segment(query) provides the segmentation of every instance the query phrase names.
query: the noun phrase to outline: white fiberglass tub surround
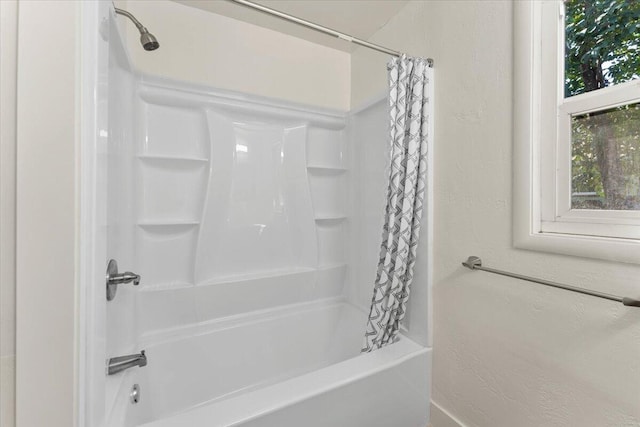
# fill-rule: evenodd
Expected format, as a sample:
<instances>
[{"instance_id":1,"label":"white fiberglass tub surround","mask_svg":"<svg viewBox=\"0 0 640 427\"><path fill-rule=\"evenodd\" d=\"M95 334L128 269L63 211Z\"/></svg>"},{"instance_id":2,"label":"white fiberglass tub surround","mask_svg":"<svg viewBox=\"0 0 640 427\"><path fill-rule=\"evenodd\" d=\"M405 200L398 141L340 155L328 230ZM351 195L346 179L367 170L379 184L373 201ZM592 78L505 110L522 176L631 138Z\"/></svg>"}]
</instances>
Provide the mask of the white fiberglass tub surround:
<instances>
[{"instance_id":1,"label":"white fiberglass tub surround","mask_svg":"<svg viewBox=\"0 0 640 427\"><path fill-rule=\"evenodd\" d=\"M371 354L359 354L371 295L384 205L384 166L386 162L386 110L384 100L351 115L135 74L131 69L113 21L109 44L108 101L107 209L105 253L118 261L121 270L136 271L142 278L139 287L124 285L100 313L104 313L105 339L94 350L97 361L146 350L148 364L106 377L98 361L89 384L90 402L88 427L198 427L242 425L256 427L338 426L351 427L424 427L428 422L431 351L429 347L427 276L417 271L413 293L420 297L409 305L408 328L397 342ZM132 403L129 395L135 383L140 387L140 402Z\"/></svg>"}]
</instances>

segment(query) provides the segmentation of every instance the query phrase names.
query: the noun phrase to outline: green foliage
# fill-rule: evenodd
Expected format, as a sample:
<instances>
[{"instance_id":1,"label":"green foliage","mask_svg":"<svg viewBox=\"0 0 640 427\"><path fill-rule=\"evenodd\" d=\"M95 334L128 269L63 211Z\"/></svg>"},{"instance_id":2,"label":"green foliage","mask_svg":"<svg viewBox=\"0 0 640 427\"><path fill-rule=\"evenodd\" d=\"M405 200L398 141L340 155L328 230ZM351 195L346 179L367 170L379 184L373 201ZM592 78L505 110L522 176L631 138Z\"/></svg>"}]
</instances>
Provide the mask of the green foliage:
<instances>
[{"instance_id":1,"label":"green foliage","mask_svg":"<svg viewBox=\"0 0 640 427\"><path fill-rule=\"evenodd\" d=\"M640 104L631 104L606 110L606 126L617 147L617 161L625 182L625 194L638 194L631 202L637 204L640 200ZM586 114L574 117L572 124L572 184L573 192L586 193L595 192L599 200L604 200L606 196L603 185L598 153L602 144L598 139L598 127L604 126L602 121L594 122L593 115ZM585 208L593 208L604 207L587 197L587 203L574 207Z\"/></svg>"},{"instance_id":2,"label":"green foliage","mask_svg":"<svg viewBox=\"0 0 640 427\"><path fill-rule=\"evenodd\" d=\"M640 0L566 0L565 5L565 94L566 97L637 78L640 73L640 10ZM590 78L596 77L599 69L604 77L601 86L593 87ZM596 75L590 75L588 71L593 71Z\"/></svg>"},{"instance_id":3,"label":"green foliage","mask_svg":"<svg viewBox=\"0 0 640 427\"><path fill-rule=\"evenodd\" d=\"M565 0L565 96L568 97L628 81L640 77L640 0ZM598 197L590 199L574 200L574 208L640 209L640 104L632 104L573 118L572 130L572 192L595 192ZM622 198L623 202L612 203L613 198Z\"/></svg>"},{"instance_id":4,"label":"green foliage","mask_svg":"<svg viewBox=\"0 0 640 427\"><path fill-rule=\"evenodd\" d=\"M575 121L572 127L572 139L574 142L572 145L572 188L574 192L585 193L595 192L600 197L604 197L604 191L602 185L601 177L596 155L593 150L594 142L593 135L588 128L588 126L580 121Z\"/></svg>"}]
</instances>

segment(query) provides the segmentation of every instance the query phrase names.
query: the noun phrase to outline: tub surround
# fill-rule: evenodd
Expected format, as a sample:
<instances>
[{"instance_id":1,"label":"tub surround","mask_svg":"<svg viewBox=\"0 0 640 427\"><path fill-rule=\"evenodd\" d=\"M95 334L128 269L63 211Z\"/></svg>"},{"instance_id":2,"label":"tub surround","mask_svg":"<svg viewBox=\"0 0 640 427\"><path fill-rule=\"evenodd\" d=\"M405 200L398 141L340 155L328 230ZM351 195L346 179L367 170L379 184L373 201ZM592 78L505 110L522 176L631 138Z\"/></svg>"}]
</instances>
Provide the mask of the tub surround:
<instances>
[{"instance_id":1,"label":"tub surround","mask_svg":"<svg viewBox=\"0 0 640 427\"><path fill-rule=\"evenodd\" d=\"M129 216L136 230L133 268L143 277L136 300L140 336L152 333L158 328L171 328L283 305L342 295L347 260L346 247L346 116L338 112L312 108L142 75L136 85L134 133L138 148L133 165L135 203Z\"/></svg>"},{"instance_id":2,"label":"tub surround","mask_svg":"<svg viewBox=\"0 0 640 427\"><path fill-rule=\"evenodd\" d=\"M403 426L424 427L429 417L430 349L405 336L383 351L363 356L359 354L365 327L374 266L361 284L351 272L366 267L352 262L355 238L372 232L379 239L379 227L360 228L362 209L352 209L351 196L370 183L361 179L360 163L351 160L351 144L367 137L355 124L362 112L345 113L136 73L125 66L126 54L113 52L112 71L112 108L110 134L115 137L110 154L110 203L108 251L123 259L119 264L143 277L138 287L125 287L107 306L107 356L111 357L145 350L149 365L107 378L105 417L108 427L191 425L294 426L328 419L320 416L325 404L335 405L334 422L385 426L393 407L405 407ZM367 112L376 123L386 123L386 108L376 108ZM386 390L375 398L387 400L387 407L371 398L366 389L376 386ZM379 196L378 216L383 217L384 184L368 194ZM141 398L135 406L127 399L134 384L138 384ZM376 149L385 152L386 129L381 129ZM340 402L352 392L363 395L347 406ZM384 167L369 173L384 176ZM112 50L121 49L115 37ZM416 382L407 388L407 379ZM375 105L385 105L381 97Z\"/></svg>"}]
</instances>

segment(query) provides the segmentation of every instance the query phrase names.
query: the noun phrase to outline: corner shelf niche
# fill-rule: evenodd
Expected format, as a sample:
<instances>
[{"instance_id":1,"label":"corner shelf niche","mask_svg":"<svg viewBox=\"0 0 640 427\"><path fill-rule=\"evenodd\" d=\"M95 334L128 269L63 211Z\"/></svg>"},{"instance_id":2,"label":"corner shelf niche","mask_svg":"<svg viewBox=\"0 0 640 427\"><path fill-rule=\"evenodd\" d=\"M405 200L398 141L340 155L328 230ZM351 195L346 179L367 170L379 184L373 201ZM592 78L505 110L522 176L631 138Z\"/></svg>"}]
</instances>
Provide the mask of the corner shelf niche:
<instances>
[{"instance_id":1,"label":"corner shelf niche","mask_svg":"<svg viewBox=\"0 0 640 427\"><path fill-rule=\"evenodd\" d=\"M338 129L330 129L312 126L309 128L306 148L308 168L321 169L329 169L339 171L344 171L346 163L346 132L344 128Z\"/></svg>"},{"instance_id":2,"label":"corner shelf niche","mask_svg":"<svg viewBox=\"0 0 640 427\"><path fill-rule=\"evenodd\" d=\"M140 202L138 212L139 222L175 224L191 223L199 220L202 203L202 192L206 185L208 160L187 158L151 157L140 157L141 161L138 169L140 188L138 199ZM185 192L185 187L193 191Z\"/></svg>"},{"instance_id":3,"label":"corner shelf niche","mask_svg":"<svg viewBox=\"0 0 640 427\"><path fill-rule=\"evenodd\" d=\"M157 221L149 222L138 222L137 238L138 264L141 275L144 279L144 287L151 286L173 287L177 284L193 284L193 272L192 261L194 254L198 228L196 223L189 222L175 223L169 223Z\"/></svg>"},{"instance_id":4,"label":"corner shelf niche","mask_svg":"<svg viewBox=\"0 0 640 427\"><path fill-rule=\"evenodd\" d=\"M138 102L138 111L143 119L139 124L138 135L139 142L136 157L137 198L136 209L136 242L137 262L140 273L144 278L144 287L147 291L179 289L194 285L193 264L201 222L203 196L209 178L210 148L209 131L204 110L196 106L177 104L170 99L157 99L150 101L141 95Z\"/></svg>"},{"instance_id":5,"label":"corner shelf niche","mask_svg":"<svg viewBox=\"0 0 640 427\"><path fill-rule=\"evenodd\" d=\"M335 223L343 221L347 219L347 216L343 214L336 214L334 215L316 215L315 219L316 223Z\"/></svg>"},{"instance_id":6,"label":"corner shelf niche","mask_svg":"<svg viewBox=\"0 0 640 427\"><path fill-rule=\"evenodd\" d=\"M307 167L308 173L309 186L311 193L316 224L317 226L331 221L332 222L346 218L346 176L343 172L347 170L342 168L312 167Z\"/></svg>"},{"instance_id":7,"label":"corner shelf niche","mask_svg":"<svg viewBox=\"0 0 640 427\"><path fill-rule=\"evenodd\" d=\"M145 162L163 164L169 165L173 163L194 163L194 166L199 166L200 163L205 163L209 161L209 158L199 157L184 157L170 156L150 155L144 154L142 155L138 155L138 157L141 161Z\"/></svg>"},{"instance_id":8,"label":"corner shelf niche","mask_svg":"<svg viewBox=\"0 0 640 427\"><path fill-rule=\"evenodd\" d=\"M140 221L136 224L140 227L152 229L154 228L171 227L194 227L199 225L201 223L198 221L167 221L164 220L160 221Z\"/></svg>"},{"instance_id":9,"label":"corner shelf niche","mask_svg":"<svg viewBox=\"0 0 640 427\"><path fill-rule=\"evenodd\" d=\"M312 173L323 174L339 174L343 173L347 171L347 167L327 165L307 164L307 170Z\"/></svg>"},{"instance_id":10,"label":"corner shelf niche","mask_svg":"<svg viewBox=\"0 0 640 427\"><path fill-rule=\"evenodd\" d=\"M345 263L345 223L341 220L332 220L328 221L316 221L316 227L318 242L318 262L319 268L327 268Z\"/></svg>"},{"instance_id":11,"label":"corner shelf niche","mask_svg":"<svg viewBox=\"0 0 640 427\"><path fill-rule=\"evenodd\" d=\"M318 267L319 277L325 278L319 281L324 283L323 287L342 287L346 268L345 234L347 222L347 189L346 134L345 129L329 129L317 127L311 127L308 132L307 147L307 162L306 167L309 186L313 205L318 245Z\"/></svg>"}]
</instances>

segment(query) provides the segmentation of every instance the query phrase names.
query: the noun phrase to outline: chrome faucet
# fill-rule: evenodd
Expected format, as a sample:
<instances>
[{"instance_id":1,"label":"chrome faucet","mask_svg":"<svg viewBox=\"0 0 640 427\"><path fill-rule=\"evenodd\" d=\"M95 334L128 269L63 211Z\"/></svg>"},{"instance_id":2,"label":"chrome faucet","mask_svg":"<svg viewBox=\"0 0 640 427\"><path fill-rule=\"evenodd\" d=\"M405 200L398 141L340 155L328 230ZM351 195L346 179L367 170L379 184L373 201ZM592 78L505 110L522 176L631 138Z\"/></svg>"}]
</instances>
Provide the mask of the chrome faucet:
<instances>
[{"instance_id":1,"label":"chrome faucet","mask_svg":"<svg viewBox=\"0 0 640 427\"><path fill-rule=\"evenodd\" d=\"M137 367L142 367L147 365L147 358L145 354L145 349L140 352L142 353L123 356L116 357L109 359L108 366L108 375L113 375L132 367L139 366Z\"/></svg>"},{"instance_id":2,"label":"chrome faucet","mask_svg":"<svg viewBox=\"0 0 640 427\"><path fill-rule=\"evenodd\" d=\"M138 286L141 279L140 275L128 271L123 273L118 273L118 266L115 260L111 259L108 263L106 277L106 296L108 301L114 300L117 290L117 286L121 284L131 283L132 282L134 286Z\"/></svg>"}]
</instances>

